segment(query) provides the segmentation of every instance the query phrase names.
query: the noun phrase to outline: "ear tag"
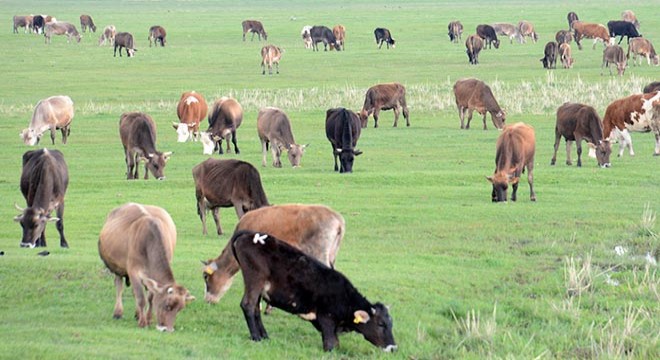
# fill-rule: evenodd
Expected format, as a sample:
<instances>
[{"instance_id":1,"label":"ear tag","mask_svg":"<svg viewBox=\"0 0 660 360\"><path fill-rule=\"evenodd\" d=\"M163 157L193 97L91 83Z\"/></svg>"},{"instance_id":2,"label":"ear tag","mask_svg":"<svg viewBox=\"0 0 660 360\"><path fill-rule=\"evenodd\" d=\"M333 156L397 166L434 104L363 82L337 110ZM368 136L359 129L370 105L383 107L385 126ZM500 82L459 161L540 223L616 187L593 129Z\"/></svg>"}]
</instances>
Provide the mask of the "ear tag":
<instances>
[{"instance_id":1,"label":"ear tag","mask_svg":"<svg viewBox=\"0 0 660 360\"><path fill-rule=\"evenodd\" d=\"M356 324L362 323L365 320L359 315L355 315L355 317L353 321Z\"/></svg>"},{"instance_id":2,"label":"ear tag","mask_svg":"<svg viewBox=\"0 0 660 360\"><path fill-rule=\"evenodd\" d=\"M269 236L265 234L263 235L258 234L260 233L256 233L253 239L253 243L256 244L258 243L264 246L265 242L264 240Z\"/></svg>"},{"instance_id":3,"label":"ear tag","mask_svg":"<svg viewBox=\"0 0 660 360\"><path fill-rule=\"evenodd\" d=\"M206 266L204 270L205 273L209 275L213 275L214 271L211 266Z\"/></svg>"}]
</instances>

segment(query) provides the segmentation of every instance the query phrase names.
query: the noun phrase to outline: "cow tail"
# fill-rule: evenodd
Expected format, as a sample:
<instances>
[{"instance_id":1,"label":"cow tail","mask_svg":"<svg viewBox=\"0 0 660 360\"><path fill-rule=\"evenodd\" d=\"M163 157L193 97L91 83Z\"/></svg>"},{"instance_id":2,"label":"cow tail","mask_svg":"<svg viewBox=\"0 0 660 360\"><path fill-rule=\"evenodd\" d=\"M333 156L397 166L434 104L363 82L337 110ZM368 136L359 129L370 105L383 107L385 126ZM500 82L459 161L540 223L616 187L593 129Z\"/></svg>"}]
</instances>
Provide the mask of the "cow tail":
<instances>
[{"instance_id":1,"label":"cow tail","mask_svg":"<svg viewBox=\"0 0 660 360\"><path fill-rule=\"evenodd\" d=\"M214 105L213 110L211 114L209 114L208 119L209 127L212 127L217 119L219 112L221 107L217 105Z\"/></svg>"}]
</instances>

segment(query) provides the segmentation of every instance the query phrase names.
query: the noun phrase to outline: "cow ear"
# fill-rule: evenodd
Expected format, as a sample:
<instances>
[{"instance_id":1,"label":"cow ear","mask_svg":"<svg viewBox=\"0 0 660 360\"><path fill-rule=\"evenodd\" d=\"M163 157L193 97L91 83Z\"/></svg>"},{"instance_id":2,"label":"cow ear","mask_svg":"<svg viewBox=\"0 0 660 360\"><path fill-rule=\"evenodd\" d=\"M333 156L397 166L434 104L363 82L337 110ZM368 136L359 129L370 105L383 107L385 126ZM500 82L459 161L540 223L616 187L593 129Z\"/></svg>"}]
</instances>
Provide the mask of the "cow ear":
<instances>
[{"instance_id":1,"label":"cow ear","mask_svg":"<svg viewBox=\"0 0 660 360\"><path fill-rule=\"evenodd\" d=\"M489 182L493 183L493 177L491 176L486 176L486 178Z\"/></svg>"},{"instance_id":2,"label":"cow ear","mask_svg":"<svg viewBox=\"0 0 660 360\"><path fill-rule=\"evenodd\" d=\"M175 130L178 130L179 124L179 123L172 122L172 125Z\"/></svg>"},{"instance_id":3,"label":"cow ear","mask_svg":"<svg viewBox=\"0 0 660 360\"><path fill-rule=\"evenodd\" d=\"M517 184L519 182L520 178L517 176L513 177L510 177L510 183L515 184Z\"/></svg>"},{"instance_id":4,"label":"cow ear","mask_svg":"<svg viewBox=\"0 0 660 360\"><path fill-rule=\"evenodd\" d=\"M302 149L304 149L308 147L309 146L311 145L309 144L304 144L306 145L302 145Z\"/></svg>"},{"instance_id":5,"label":"cow ear","mask_svg":"<svg viewBox=\"0 0 660 360\"><path fill-rule=\"evenodd\" d=\"M159 287L157 282L155 280L148 278L143 278L142 281L143 285L151 292L155 294L158 293L163 292L163 288Z\"/></svg>"},{"instance_id":6,"label":"cow ear","mask_svg":"<svg viewBox=\"0 0 660 360\"><path fill-rule=\"evenodd\" d=\"M370 316L369 315L366 311L362 310L358 310L354 312L354 318L353 323L358 324L362 323L362 324L366 323L370 320Z\"/></svg>"},{"instance_id":7,"label":"cow ear","mask_svg":"<svg viewBox=\"0 0 660 360\"><path fill-rule=\"evenodd\" d=\"M357 156L361 155L363 152L361 150L355 149L354 151L354 155Z\"/></svg>"},{"instance_id":8,"label":"cow ear","mask_svg":"<svg viewBox=\"0 0 660 360\"><path fill-rule=\"evenodd\" d=\"M18 214L15 218L14 216L14 221L17 222L18 222L22 221L23 217L23 214L19 215Z\"/></svg>"},{"instance_id":9,"label":"cow ear","mask_svg":"<svg viewBox=\"0 0 660 360\"><path fill-rule=\"evenodd\" d=\"M60 220L60 218L56 217L47 217L47 221L52 222L56 222Z\"/></svg>"},{"instance_id":10,"label":"cow ear","mask_svg":"<svg viewBox=\"0 0 660 360\"><path fill-rule=\"evenodd\" d=\"M188 292L186 292L185 302L188 304L189 303L195 300L196 298Z\"/></svg>"}]
</instances>

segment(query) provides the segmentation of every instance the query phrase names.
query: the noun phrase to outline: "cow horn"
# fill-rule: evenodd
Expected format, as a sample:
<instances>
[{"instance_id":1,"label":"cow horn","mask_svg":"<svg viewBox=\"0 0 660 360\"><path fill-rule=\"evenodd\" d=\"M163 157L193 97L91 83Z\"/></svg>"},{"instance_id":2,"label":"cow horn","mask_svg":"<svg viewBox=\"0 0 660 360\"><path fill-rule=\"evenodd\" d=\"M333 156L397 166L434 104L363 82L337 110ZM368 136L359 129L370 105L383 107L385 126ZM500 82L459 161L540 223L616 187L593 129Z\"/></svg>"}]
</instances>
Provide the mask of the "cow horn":
<instances>
[{"instance_id":1,"label":"cow horn","mask_svg":"<svg viewBox=\"0 0 660 360\"><path fill-rule=\"evenodd\" d=\"M165 152L164 151L163 156L168 157L169 157L174 153L171 151L167 151L169 152Z\"/></svg>"},{"instance_id":2,"label":"cow horn","mask_svg":"<svg viewBox=\"0 0 660 360\"><path fill-rule=\"evenodd\" d=\"M173 122L172 121L172 125L174 129L178 129L179 125L179 123Z\"/></svg>"},{"instance_id":3,"label":"cow horn","mask_svg":"<svg viewBox=\"0 0 660 360\"><path fill-rule=\"evenodd\" d=\"M24 208L21 208L21 207L16 204L18 203L14 203L15 208L20 212L22 212L20 213L24 212Z\"/></svg>"},{"instance_id":4,"label":"cow horn","mask_svg":"<svg viewBox=\"0 0 660 360\"><path fill-rule=\"evenodd\" d=\"M338 149L340 148L336 149L335 150L337 154L340 154L342 151L342 149Z\"/></svg>"}]
</instances>

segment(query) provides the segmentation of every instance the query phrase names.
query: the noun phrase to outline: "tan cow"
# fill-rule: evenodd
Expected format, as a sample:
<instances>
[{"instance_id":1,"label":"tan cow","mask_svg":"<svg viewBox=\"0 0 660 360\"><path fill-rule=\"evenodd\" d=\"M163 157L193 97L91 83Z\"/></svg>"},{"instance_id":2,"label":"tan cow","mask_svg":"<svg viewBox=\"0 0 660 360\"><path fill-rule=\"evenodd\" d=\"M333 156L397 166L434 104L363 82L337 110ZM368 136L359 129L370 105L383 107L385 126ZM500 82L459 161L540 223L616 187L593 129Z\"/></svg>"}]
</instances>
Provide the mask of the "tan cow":
<instances>
[{"instance_id":1,"label":"tan cow","mask_svg":"<svg viewBox=\"0 0 660 360\"><path fill-rule=\"evenodd\" d=\"M366 129L369 116L373 113L374 123L374 127L378 127L378 118L380 110L394 110L394 120L393 127L397 127L399 115L399 107L402 108L403 115L406 121L406 126L410 126L409 115L409 111L407 107L405 98L406 90L402 84L395 82L375 85L367 90L363 107L359 114L362 123L362 127Z\"/></svg>"},{"instance_id":2,"label":"tan cow","mask_svg":"<svg viewBox=\"0 0 660 360\"><path fill-rule=\"evenodd\" d=\"M615 64L617 68L618 73L619 77L623 75L627 66L627 62L626 57L623 50L620 46L616 45L609 45L604 49L603 54L603 60L601 68L601 75L603 75L603 68L607 67L611 76L612 74L609 64Z\"/></svg>"},{"instance_id":3,"label":"tan cow","mask_svg":"<svg viewBox=\"0 0 660 360\"><path fill-rule=\"evenodd\" d=\"M569 69L573 67L574 60L572 57L572 52L570 44L566 43L561 43L559 46L559 52L560 60L562 64L565 69Z\"/></svg>"},{"instance_id":4,"label":"tan cow","mask_svg":"<svg viewBox=\"0 0 660 360\"><path fill-rule=\"evenodd\" d=\"M127 286L133 285L133 291L136 301L136 315L139 327L149 326L154 308L156 315L156 330L173 332L176 316L187 304L195 299L186 288L176 283L170 265L176 244L176 227L170 215L163 209L159 207L134 203L128 203L110 211L99 237L98 246L100 257L110 271L115 274L116 298L113 316L116 320L123 316L122 294L123 290L122 280L125 280ZM143 286L147 289L147 296L143 290Z\"/></svg>"},{"instance_id":5,"label":"tan cow","mask_svg":"<svg viewBox=\"0 0 660 360\"><path fill-rule=\"evenodd\" d=\"M486 121L486 115L490 111L492 121L496 128L500 129L504 126L506 118L505 110L501 109L489 86L482 81L474 78L459 79L453 86L456 104L459 112L459 117L461 121L461 129L469 129L471 119L474 110L483 115L483 129L487 130ZM467 125L463 124L466 113L468 116Z\"/></svg>"},{"instance_id":6,"label":"tan cow","mask_svg":"<svg viewBox=\"0 0 660 360\"><path fill-rule=\"evenodd\" d=\"M496 147L496 159L495 157L496 168L493 175L487 177L487 180L492 183L492 193L491 197L493 202L503 202L507 201L507 190L510 183L513 189L511 198L512 202L517 200L517 190L520 178L526 169L530 192L530 201L536 201L536 196L533 187L533 173L535 149L535 136L534 129L529 125L520 122L505 127L497 140Z\"/></svg>"},{"instance_id":7,"label":"tan cow","mask_svg":"<svg viewBox=\"0 0 660 360\"><path fill-rule=\"evenodd\" d=\"M45 43L50 44L53 35L67 35L67 43L69 43L72 38L76 38L77 42L80 42L82 37L78 32L74 25L66 22L47 22L44 27L44 31Z\"/></svg>"},{"instance_id":8,"label":"tan cow","mask_svg":"<svg viewBox=\"0 0 660 360\"><path fill-rule=\"evenodd\" d=\"M639 30L640 26L640 24L635 14L632 10L624 10L621 14L623 20L634 24L635 28Z\"/></svg>"},{"instance_id":9,"label":"tan cow","mask_svg":"<svg viewBox=\"0 0 660 360\"><path fill-rule=\"evenodd\" d=\"M572 27L574 31L574 36L575 40L578 45L578 49L582 51L582 46L579 41L584 38L594 39L593 48L595 50L596 42L601 41L605 47L610 41L610 34L608 29L605 25L594 23L589 23L577 20L572 23Z\"/></svg>"},{"instance_id":10,"label":"tan cow","mask_svg":"<svg viewBox=\"0 0 660 360\"><path fill-rule=\"evenodd\" d=\"M116 31L116 27L113 25L109 25L104 28L104 29L99 39L99 46L105 45L107 41L110 46L114 46Z\"/></svg>"},{"instance_id":11,"label":"tan cow","mask_svg":"<svg viewBox=\"0 0 660 360\"><path fill-rule=\"evenodd\" d=\"M85 33L88 28L91 32L95 32L96 30L96 26L91 16L90 15L82 14L80 17L81 31Z\"/></svg>"},{"instance_id":12,"label":"tan cow","mask_svg":"<svg viewBox=\"0 0 660 360\"><path fill-rule=\"evenodd\" d=\"M525 41L525 37L530 37L533 41L535 44L538 40L538 34L535 32L534 25L530 22L526 20L523 20L518 23L518 29L521 37L522 37L524 43Z\"/></svg>"},{"instance_id":13,"label":"tan cow","mask_svg":"<svg viewBox=\"0 0 660 360\"><path fill-rule=\"evenodd\" d=\"M202 95L193 91L192 91L182 93L177 108L177 115L179 119L180 123L173 123L173 126L178 135L177 140L179 142L185 142L192 138L196 142L200 136L199 129L200 122L207 116L208 108L206 101Z\"/></svg>"},{"instance_id":14,"label":"tan cow","mask_svg":"<svg viewBox=\"0 0 660 360\"><path fill-rule=\"evenodd\" d=\"M660 62L659 57L654 48L652 43L646 38L639 37L630 39L629 44L627 55L627 58L630 58L630 54L633 53L633 63L635 66L639 55L639 65L641 65L642 57L646 57L648 66L652 61L654 65L658 66Z\"/></svg>"},{"instance_id":15,"label":"tan cow","mask_svg":"<svg viewBox=\"0 0 660 360\"><path fill-rule=\"evenodd\" d=\"M338 24L340 25L336 25L333 29L333 33L336 39L336 47L340 47L341 49L340 50L344 51L345 49L345 34L346 30L344 25Z\"/></svg>"},{"instance_id":16,"label":"tan cow","mask_svg":"<svg viewBox=\"0 0 660 360\"><path fill-rule=\"evenodd\" d=\"M281 168L282 164L280 158L282 151L286 151L290 162L294 168L298 167L307 145L300 145L295 142L291 127L291 123L287 116L282 110L272 107L261 108L258 114L257 125L258 135L262 145L262 166L266 167L266 161L269 144L271 149L274 167Z\"/></svg>"},{"instance_id":17,"label":"tan cow","mask_svg":"<svg viewBox=\"0 0 660 360\"><path fill-rule=\"evenodd\" d=\"M620 139L620 148L618 154L619 158L623 154L625 147L629 147L629 154L634 157L634 153L630 131L643 132L653 131L656 141L654 156L660 156L660 127L657 123L652 121L654 114L654 110L660 102L660 91L655 91L650 93L629 95L630 96L613 101L606 109L603 119L603 134L607 139Z\"/></svg>"},{"instance_id":18,"label":"tan cow","mask_svg":"<svg viewBox=\"0 0 660 360\"><path fill-rule=\"evenodd\" d=\"M236 155L240 153L236 141L236 134L237 128L241 125L243 118L243 111L242 107L238 101L232 98L226 97L222 97L215 101L209 114L208 119L209 127L205 136L213 139L213 147L209 153L212 154L217 143L218 152L222 155L222 140L224 139L227 143L227 153L231 152L229 140L230 136L233 144ZM207 149L205 148L204 153L207 154ZM207 142L203 140L204 144Z\"/></svg>"},{"instance_id":19,"label":"tan cow","mask_svg":"<svg viewBox=\"0 0 660 360\"><path fill-rule=\"evenodd\" d=\"M13 18L13 33L18 33L18 28L22 27L25 29L24 32L27 33L32 30L32 26L33 16L29 15L30 16L23 16L15 15Z\"/></svg>"},{"instance_id":20,"label":"tan cow","mask_svg":"<svg viewBox=\"0 0 660 360\"><path fill-rule=\"evenodd\" d=\"M458 43L461 39L463 30L463 26L461 22L459 21L451 21L448 25L448 35L449 37L451 42Z\"/></svg>"},{"instance_id":21,"label":"tan cow","mask_svg":"<svg viewBox=\"0 0 660 360\"><path fill-rule=\"evenodd\" d=\"M70 127L74 114L73 102L69 96L60 95L50 97L39 101L35 107L31 121L28 128L23 130L20 135L26 145L34 145L38 144L43 133L50 128L52 144L54 144L56 130L60 129L62 133L62 143L65 144L70 133Z\"/></svg>"},{"instance_id":22,"label":"tan cow","mask_svg":"<svg viewBox=\"0 0 660 360\"><path fill-rule=\"evenodd\" d=\"M265 75L265 69L267 65L269 71L269 75L273 75L272 74L273 63L276 67L276 73L279 74L279 63L281 59L283 53L282 49L276 46L272 45L267 45L261 48L261 52L262 60L261 64L262 68L262 75Z\"/></svg>"},{"instance_id":23,"label":"tan cow","mask_svg":"<svg viewBox=\"0 0 660 360\"><path fill-rule=\"evenodd\" d=\"M514 38L521 44L524 40L519 31L519 28L509 23L494 23L490 26L492 26L496 33L496 34L505 36L509 37L511 45Z\"/></svg>"},{"instance_id":24,"label":"tan cow","mask_svg":"<svg viewBox=\"0 0 660 360\"><path fill-rule=\"evenodd\" d=\"M469 59L469 63L474 65L478 64L478 57L480 52L484 46L484 40L478 35L474 34L469 36L466 40L466 52Z\"/></svg>"}]
</instances>

